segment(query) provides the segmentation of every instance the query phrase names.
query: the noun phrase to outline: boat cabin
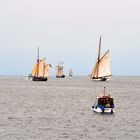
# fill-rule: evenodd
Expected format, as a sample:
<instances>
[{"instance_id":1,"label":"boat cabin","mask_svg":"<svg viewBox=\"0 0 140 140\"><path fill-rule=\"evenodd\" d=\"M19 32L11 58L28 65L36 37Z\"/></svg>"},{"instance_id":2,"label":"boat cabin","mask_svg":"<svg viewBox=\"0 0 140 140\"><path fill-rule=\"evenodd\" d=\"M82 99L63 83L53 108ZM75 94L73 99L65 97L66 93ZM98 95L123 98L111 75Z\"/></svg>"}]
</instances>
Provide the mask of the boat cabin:
<instances>
[{"instance_id":1,"label":"boat cabin","mask_svg":"<svg viewBox=\"0 0 140 140\"><path fill-rule=\"evenodd\" d=\"M97 100L96 104L97 102L97 106L105 106L107 108L114 107L114 102L113 98L112 98L108 95L109 96L106 96L98 97Z\"/></svg>"}]
</instances>

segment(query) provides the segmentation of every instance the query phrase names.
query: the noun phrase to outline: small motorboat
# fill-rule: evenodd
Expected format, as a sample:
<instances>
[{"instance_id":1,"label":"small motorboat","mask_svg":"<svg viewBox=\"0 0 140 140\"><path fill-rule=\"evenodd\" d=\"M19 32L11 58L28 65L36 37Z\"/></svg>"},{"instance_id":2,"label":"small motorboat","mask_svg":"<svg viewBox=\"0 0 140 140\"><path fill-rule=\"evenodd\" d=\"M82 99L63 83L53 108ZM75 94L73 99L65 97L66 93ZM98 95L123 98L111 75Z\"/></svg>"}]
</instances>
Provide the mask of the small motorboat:
<instances>
[{"instance_id":1,"label":"small motorboat","mask_svg":"<svg viewBox=\"0 0 140 140\"><path fill-rule=\"evenodd\" d=\"M104 89L104 95L103 96L99 96L97 97L94 105L92 106L93 110L94 111L98 113L108 113L113 114L114 112L114 106L115 108L114 103L114 99L108 94L109 95L105 95L105 86Z\"/></svg>"}]
</instances>

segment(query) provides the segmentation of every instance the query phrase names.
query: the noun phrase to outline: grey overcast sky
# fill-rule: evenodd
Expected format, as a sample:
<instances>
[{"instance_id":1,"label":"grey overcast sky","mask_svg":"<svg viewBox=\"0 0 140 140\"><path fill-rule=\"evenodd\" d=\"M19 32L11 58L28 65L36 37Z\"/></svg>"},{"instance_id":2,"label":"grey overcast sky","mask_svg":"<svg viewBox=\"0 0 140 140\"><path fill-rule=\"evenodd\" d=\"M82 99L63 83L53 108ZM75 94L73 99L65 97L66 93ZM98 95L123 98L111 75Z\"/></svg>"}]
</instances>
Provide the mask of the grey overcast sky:
<instances>
[{"instance_id":1,"label":"grey overcast sky","mask_svg":"<svg viewBox=\"0 0 140 140\"><path fill-rule=\"evenodd\" d=\"M90 74L97 58L98 44L100 35L102 34L102 54L108 49L110 49L111 61L111 66L113 75L140 75L140 5L140 0L0 0L0 75L26 75L31 72L36 60L37 45L40 47L40 57L47 57L48 62L53 65L53 69L50 71L51 75L55 75L55 67L60 60L64 62L66 76L68 73L68 69L72 68L75 75L86 75Z\"/></svg>"}]
</instances>

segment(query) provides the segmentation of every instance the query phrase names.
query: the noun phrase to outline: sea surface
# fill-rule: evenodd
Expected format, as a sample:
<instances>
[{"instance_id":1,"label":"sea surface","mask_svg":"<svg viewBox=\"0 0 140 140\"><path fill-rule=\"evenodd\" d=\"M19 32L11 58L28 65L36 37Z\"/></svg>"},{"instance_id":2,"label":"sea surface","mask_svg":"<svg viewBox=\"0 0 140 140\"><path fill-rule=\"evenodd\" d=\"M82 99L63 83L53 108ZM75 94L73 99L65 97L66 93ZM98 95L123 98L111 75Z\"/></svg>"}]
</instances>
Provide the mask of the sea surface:
<instances>
[{"instance_id":1,"label":"sea surface","mask_svg":"<svg viewBox=\"0 0 140 140\"><path fill-rule=\"evenodd\" d=\"M140 140L140 77L112 77L111 81L103 82L96 82L85 76L86 77L69 77L62 79L57 79L53 77L46 82L34 82L25 78L27 77L0 77L0 140ZM115 105L115 113L112 115L104 115L93 112L92 106L97 96L103 93L103 87L106 87L106 92L114 97Z\"/></svg>"}]
</instances>

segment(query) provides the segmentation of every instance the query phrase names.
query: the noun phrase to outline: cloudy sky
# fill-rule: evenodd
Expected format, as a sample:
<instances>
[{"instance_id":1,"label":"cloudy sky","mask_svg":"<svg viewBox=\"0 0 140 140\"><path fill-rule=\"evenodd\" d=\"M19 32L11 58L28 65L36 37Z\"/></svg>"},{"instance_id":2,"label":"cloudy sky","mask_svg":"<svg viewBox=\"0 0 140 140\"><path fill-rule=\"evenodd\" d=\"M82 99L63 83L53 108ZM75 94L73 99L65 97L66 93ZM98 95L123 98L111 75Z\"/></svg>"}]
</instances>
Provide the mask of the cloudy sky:
<instances>
[{"instance_id":1,"label":"cloudy sky","mask_svg":"<svg viewBox=\"0 0 140 140\"><path fill-rule=\"evenodd\" d=\"M75 75L86 75L90 74L97 58L98 44L100 35L102 34L102 54L108 49L110 49L111 61L111 66L113 75L140 75L140 14L140 0L67 0L0 0L0 74L5 75L26 75L32 71L33 66L36 61L36 56L37 46L40 46L40 57L47 57L48 62L52 64L53 68L51 71L51 75L55 75L55 67L60 60L64 62L65 72L67 75L69 67L73 69Z\"/></svg>"}]
</instances>

